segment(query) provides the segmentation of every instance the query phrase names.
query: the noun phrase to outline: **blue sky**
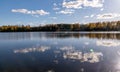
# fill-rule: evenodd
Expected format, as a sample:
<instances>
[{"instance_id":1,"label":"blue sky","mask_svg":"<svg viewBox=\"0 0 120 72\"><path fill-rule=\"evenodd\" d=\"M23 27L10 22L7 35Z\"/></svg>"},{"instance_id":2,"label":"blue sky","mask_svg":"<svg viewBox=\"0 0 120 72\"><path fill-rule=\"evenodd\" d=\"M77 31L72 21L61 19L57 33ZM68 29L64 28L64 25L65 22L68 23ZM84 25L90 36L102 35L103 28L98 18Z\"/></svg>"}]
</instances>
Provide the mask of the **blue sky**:
<instances>
[{"instance_id":1,"label":"blue sky","mask_svg":"<svg viewBox=\"0 0 120 72\"><path fill-rule=\"evenodd\" d=\"M107 21L111 21L120 20L120 0L0 0L0 25L20 25L22 24L27 25L29 24L35 26L42 24L60 23L86 23L90 22Z\"/></svg>"}]
</instances>

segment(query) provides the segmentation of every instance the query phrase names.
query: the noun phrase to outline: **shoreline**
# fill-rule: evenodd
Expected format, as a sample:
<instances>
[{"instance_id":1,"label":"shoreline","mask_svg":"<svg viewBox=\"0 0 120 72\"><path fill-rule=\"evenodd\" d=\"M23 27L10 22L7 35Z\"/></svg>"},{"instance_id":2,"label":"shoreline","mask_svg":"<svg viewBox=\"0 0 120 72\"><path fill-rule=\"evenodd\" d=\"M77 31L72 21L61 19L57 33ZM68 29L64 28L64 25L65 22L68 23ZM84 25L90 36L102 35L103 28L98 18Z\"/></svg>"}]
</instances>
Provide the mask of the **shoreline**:
<instances>
[{"instance_id":1,"label":"shoreline","mask_svg":"<svg viewBox=\"0 0 120 72\"><path fill-rule=\"evenodd\" d=\"M29 32L34 32L47 33L120 33L120 31L24 31L18 32L20 31L16 32L18 31L14 32L0 32L1 33L20 33L24 32L22 33Z\"/></svg>"}]
</instances>

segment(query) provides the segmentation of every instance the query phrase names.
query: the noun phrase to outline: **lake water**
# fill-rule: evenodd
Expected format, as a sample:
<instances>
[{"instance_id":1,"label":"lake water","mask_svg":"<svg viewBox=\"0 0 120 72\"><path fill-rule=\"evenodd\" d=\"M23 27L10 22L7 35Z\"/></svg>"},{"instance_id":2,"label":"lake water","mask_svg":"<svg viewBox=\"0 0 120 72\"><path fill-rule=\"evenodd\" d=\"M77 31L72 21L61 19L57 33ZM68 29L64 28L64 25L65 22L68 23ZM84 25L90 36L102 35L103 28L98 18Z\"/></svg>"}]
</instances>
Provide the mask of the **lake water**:
<instances>
[{"instance_id":1,"label":"lake water","mask_svg":"<svg viewBox=\"0 0 120 72\"><path fill-rule=\"evenodd\" d=\"M83 33L77 32L22 32L24 33L21 32L17 33L0 33L0 72L120 72L120 33L87 33L81 32Z\"/></svg>"}]
</instances>

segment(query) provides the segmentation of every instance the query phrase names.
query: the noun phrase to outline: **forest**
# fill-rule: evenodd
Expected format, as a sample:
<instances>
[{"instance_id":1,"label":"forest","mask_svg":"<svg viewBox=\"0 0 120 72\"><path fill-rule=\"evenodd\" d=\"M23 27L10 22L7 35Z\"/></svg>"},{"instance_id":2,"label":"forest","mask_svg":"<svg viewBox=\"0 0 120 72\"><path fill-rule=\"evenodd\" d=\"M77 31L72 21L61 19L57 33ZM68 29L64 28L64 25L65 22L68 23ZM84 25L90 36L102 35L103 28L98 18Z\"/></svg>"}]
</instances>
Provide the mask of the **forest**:
<instances>
[{"instance_id":1,"label":"forest","mask_svg":"<svg viewBox=\"0 0 120 72\"><path fill-rule=\"evenodd\" d=\"M0 26L0 32L27 32L42 31L50 31L54 32L59 31L57 32L62 31L120 31L120 21L112 21L110 22L99 22L93 23L81 24L77 23L73 24L63 24L65 23L57 24L47 24L43 26L39 25L41 26L37 26L23 25L8 25Z\"/></svg>"}]
</instances>

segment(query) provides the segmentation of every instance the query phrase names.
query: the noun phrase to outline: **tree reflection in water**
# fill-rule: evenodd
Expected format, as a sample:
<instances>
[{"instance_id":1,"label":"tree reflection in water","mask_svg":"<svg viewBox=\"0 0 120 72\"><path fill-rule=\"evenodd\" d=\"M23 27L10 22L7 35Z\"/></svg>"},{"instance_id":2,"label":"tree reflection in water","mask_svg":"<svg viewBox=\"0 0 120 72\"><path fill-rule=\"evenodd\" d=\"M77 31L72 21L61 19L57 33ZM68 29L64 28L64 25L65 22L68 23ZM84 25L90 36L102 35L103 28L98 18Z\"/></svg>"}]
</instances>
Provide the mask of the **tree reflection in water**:
<instances>
[{"instance_id":1,"label":"tree reflection in water","mask_svg":"<svg viewBox=\"0 0 120 72\"><path fill-rule=\"evenodd\" d=\"M70 38L74 37L75 38L86 37L91 38L104 39L120 39L120 33L108 33L110 32L106 33L108 32L104 33L105 32L101 33L103 32L97 32L99 33L95 32L97 33L92 32L94 33L86 32L60 32L62 33L58 32L53 32L49 33L45 33L44 36L48 38Z\"/></svg>"},{"instance_id":2,"label":"tree reflection in water","mask_svg":"<svg viewBox=\"0 0 120 72\"><path fill-rule=\"evenodd\" d=\"M92 32L94 33L88 32L41 32L43 33L39 32L31 32L29 33L14 33L10 34L8 33L0 34L0 40L17 40L30 39L34 39L34 38L38 39L42 39L46 40L46 38L79 38L86 37L90 38L105 39L120 39L120 33L111 33L107 32L109 33L105 32L107 33L102 32L104 33L100 32L102 33L98 32L99 33L95 32L97 33Z\"/></svg>"}]
</instances>

